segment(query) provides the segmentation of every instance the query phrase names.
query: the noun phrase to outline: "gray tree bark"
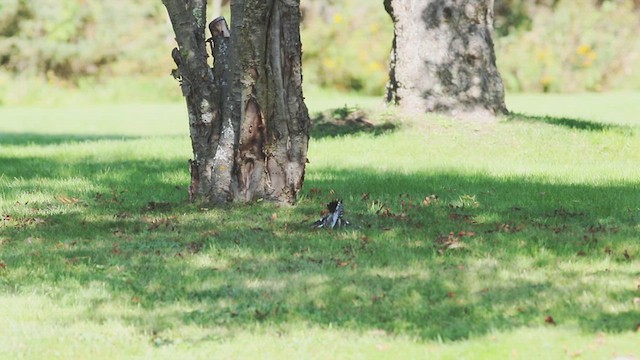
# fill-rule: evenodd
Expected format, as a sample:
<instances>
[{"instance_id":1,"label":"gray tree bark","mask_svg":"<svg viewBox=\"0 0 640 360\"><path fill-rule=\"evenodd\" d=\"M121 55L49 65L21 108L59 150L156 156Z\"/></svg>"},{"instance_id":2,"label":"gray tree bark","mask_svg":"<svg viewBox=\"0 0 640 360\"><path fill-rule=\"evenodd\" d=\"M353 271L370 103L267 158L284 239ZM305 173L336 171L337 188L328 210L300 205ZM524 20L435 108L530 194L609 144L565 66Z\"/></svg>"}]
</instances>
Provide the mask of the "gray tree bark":
<instances>
[{"instance_id":1,"label":"gray tree bark","mask_svg":"<svg viewBox=\"0 0 640 360\"><path fill-rule=\"evenodd\" d=\"M208 67L204 33L206 0L163 0L172 22L178 45L172 54L178 67L173 74L179 79L186 99L194 157L190 162L191 182L189 192L191 200L202 199L216 203L235 201L247 202L262 199L293 204L303 183L309 135L309 117L302 92L301 47L299 28L300 24L300 0L231 0L231 31L223 18L215 19L209 26L212 36L210 40L214 64L213 68Z\"/></svg>"},{"instance_id":2,"label":"gray tree bark","mask_svg":"<svg viewBox=\"0 0 640 360\"><path fill-rule=\"evenodd\" d=\"M439 112L462 116L479 114L486 115L493 115L507 112L504 100L504 87L496 65L492 38L493 22L493 0L384 0L385 8L394 21L394 32L390 68L390 80L387 87L387 102L398 105L406 110L421 112Z\"/></svg>"}]
</instances>

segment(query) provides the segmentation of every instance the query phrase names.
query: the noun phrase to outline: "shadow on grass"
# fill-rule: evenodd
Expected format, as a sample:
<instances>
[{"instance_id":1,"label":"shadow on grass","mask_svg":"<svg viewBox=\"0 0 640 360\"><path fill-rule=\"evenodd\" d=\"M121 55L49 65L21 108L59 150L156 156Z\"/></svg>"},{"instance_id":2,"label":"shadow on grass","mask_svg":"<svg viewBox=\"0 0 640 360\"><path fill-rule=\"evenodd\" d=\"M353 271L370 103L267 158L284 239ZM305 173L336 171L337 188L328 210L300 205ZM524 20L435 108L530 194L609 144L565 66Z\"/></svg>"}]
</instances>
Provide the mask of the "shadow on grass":
<instances>
[{"instance_id":1,"label":"shadow on grass","mask_svg":"<svg viewBox=\"0 0 640 360\"><path fill-rule=\"evenodd\" d=\"M548 116L540 116L517 113L512 113L507 117L511 121L520 121L536 123L544 123L568 128L578 130L599 132L611 130L614 130L627 133L632 131L632 127L613 124L608 124L586 120L562 117Z\"/></svg>"},{"instance_id":2,"label":"shadow on grass","mask_svg":"<svg viewBox=\"0 0 640 360\"><path fill-rule=\"evenodd\" d=\"M302 323L364 331L384 330L390 333L428 339L458 340L525 326L545 326L544 317L552 315L557 323L577 324L588 332L633 332L631 293L609 285L640 276L633 267L640 249L636 240L638 183L604 186L552 184L521 178L505 180L477 174L439 173L394 174L365 170L309 170L305 195L296 208L280 208L270 204L234 205L220 210L186 202L187 165L176 161L121 161L67 165L62 159L2 159L6 179L37 179L37 183L11 186L1 193L9 202L25 193L37 191L49 200L14 205L24 215L4 214L1 237L2 263L0 288L5 292L47 288L50 295L64 299L94 284L105 284L112 296L103 301L133 303L143 310L122 317L150 334L183 324L238 329L261 323L281 326ZM312 230L309 226L329 199L337 196L345 199L347 216L355 226L338 230ZM103 306L104 302L88 303L90 320L103 321L114 314ZM93 191L84 191L59 180L81 177ZM170 183L163 174L185 171L184 181ZM610 261L606 271L592 273L588 267ZM54 190L78 201L68 202L56 199ZM611 315L610 308L626 309ZM583 266L578 271L565 263Z\"/></svg>"},{"instance_id":3,"label":"shadow on grass","mask_svg":"<svg viewBox=\"0 0 640 360\"><path fill-rule=\"evenodd\" d=\"M0 133L0 145L11 145L15 146L28 145L49 145L68 144L92 141L109 140L129 140L138 138L140 137L136 137L121 135L79 135L73 134L47 135L35 133Z\"/></svg>"},{"instance_id":4,"label":"shadow on grass","mask_svg":"<svg viewBox=\"0 0 640 360\"><path fill-rule=\"evenodd\" d=\"M335 137L339 136L363 133L368 133L377 136L397 129L397 125L389 122L377 124L373 122L365 111L355 108L345 107L328 110L314 115L311 120L312 124L311 133L311 138L316 138Z\"/></svg>"}]
</instances>

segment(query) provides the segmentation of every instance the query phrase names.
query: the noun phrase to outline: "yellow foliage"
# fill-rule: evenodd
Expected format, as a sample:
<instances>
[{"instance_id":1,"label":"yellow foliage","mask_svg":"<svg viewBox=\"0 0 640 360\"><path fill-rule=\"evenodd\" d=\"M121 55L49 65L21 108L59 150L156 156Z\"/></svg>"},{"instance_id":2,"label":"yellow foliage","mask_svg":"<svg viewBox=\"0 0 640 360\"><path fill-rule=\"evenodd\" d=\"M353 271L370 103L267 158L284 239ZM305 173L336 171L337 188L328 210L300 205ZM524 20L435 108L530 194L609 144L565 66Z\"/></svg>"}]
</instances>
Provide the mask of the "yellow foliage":
<instances>
[{"instance_id":1,"label":"yellow foliage","mask_svg":"<svg viewBox=\"0 0 640 360\"><path fill-rule=\"evenodd\" d=\"M378 62L372 61L368 64L367 68L369 72L376 72L380 71L384 69L384 66Z\"/></svg>"},{"instance_id":2,"label":"yellow foliage","mask_svg":"<svg viewBox=\"0 0 640 360\"><path fill-rule=\"evenodd\" d=\"M550 86L553 81L553 77L547 74L546 74L542 76L539 81L542 86L545 87Z\"/></svg>"},{"instance_id":3,"label":"yellow foliage","mask_svg":"<svg viewBox=\"0 0 640 360\"><path fill-rule=\"evenodd\" d=\"M322 61L323 64L325 68L330 69L334 69L337 65L336 61L332 58L324 58Z\"/></svg>"},{"instance_id":4,"label":"yellow foliage","mask_svg":"<svg viewBox=\"0 0 640 360\"><path fill-rule=\"evenodd\" d=\"M585 55L592 51L592 49L590 45L586 44L580 44L576 50L576 54L581 55Z\"/></svg>"}]
</instances>

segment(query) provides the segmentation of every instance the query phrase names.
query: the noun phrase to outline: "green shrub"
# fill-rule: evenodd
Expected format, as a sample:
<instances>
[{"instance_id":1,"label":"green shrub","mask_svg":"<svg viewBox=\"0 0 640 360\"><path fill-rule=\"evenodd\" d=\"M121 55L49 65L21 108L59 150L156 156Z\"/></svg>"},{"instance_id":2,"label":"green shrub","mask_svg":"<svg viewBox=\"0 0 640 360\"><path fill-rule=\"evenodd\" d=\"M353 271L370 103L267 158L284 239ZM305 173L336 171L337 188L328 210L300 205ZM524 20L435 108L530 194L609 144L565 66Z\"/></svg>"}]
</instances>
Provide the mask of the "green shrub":
<instances>
[{"instance_id":1,"label":"green shrub","mask_svg":"<svg viewBox=\"0 0 640 360\"><path fill-rule=\"evenodd\" d=\"M495 39L498 65L508 91L542 91L546 92L599 91L620 88L640 88L640 74L634 71L640 58L640 43L637 39L637 34L640 28L640 18L633 8L633 3L629 1L604 2L600 8L588 0L566 0L557 2L555 7L539 7L532 16L531 30L526 32L513 32L504 37Z\"/></svg>"},{"instance_id":2,"label":"green shrub","mask_svg":"<svg viewBox=\"0 0 640 360\"><path fill-rule=\"evenodd\" d=\"M83 77L89 76L94 77L144 73L158 75L166 72L170 59L167 49L171 47L165 43L172 40L170 27L163 22L166 15L160 2L113 0L108 2L59 0L4 0L0 7L0 66L12 73L36 76L50 80L61 80L74 82ZM165 71L159 71L163 63Z\"/></svg>"},{"instance_id":3,"label":"green shrub","mask_svg":"<svg viewBox=\"0 0 640 360\"><path fill-rule=\"evenodd\" d=\"M393 33L393 26L389 17L385 12L381 2L360 2L350 1L330 1L325 4L310 5L306 7L304 24L302 30L303 52L303 60L306 82L347 91L354 91L374 95L382 95L388 76L388 63Z\"/></svg>"},{"instance_id":4,"label":"green shrub","mask_svg":"<svg viewBox=\"0 0 640 360\"><path fill-rule=\"evenodd\" d=\"M153 94L160 99L175 98L176 83L166 81L173 66L169 51L175 46L174 35L161 1L131 0L95 1L81 0L0 0L0 104L40 103L58 103L66 98L62 93L84 91L96 95L99 102L121 99L145 100ZM495 0L495 42L498 67L509 92L541 92L602 91L614 89L640 89L640 71L635 69L640 61L640 42L635 34L640 33L640 11L637 0ZM388 62L393 34L393 25L381 1L324 0L302 2L303 20L302 29L304 78L306 86L331 88L371 95L383 95L388 77ZM140 87L127 77L143 78ZM148 86L155 83L162 86Z\"/></svg>"}]
</instances>

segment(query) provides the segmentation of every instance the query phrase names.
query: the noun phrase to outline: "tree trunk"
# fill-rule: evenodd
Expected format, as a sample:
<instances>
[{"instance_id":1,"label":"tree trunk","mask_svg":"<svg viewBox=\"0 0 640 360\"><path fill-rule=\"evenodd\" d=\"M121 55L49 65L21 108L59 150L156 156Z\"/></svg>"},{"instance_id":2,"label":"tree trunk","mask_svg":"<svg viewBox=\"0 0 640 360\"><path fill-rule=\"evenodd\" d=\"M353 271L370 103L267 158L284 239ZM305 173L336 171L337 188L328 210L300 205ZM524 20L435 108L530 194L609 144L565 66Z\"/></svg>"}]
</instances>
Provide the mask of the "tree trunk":
<instances>
[{"instance_id":1,"label":"tree trunk","mask_svg":"<svg viewBox=\"0 0 640 360\"><path fill-rule=\"evenodd\" d=\"M190 199L200 198L217 203L232 201L245 202L264 199L285 203L294 203L303 183L309 134L309 117L302 93L300 25L300 0L235 0L231 2L232 23L230 32L223 18L215 19L209 26L212 37L210 42L214 61L213 69L209 68L206 61L207 53L204 37L205 0L163 0L172 22L179 48L174 50L173 55L179 68L173 73L180 81L186 99L194 157L190 162L191 176Z\"/></svg>"},{"instance_id":2,"label":"tree trunk","mask_svg":"<svg viewBox=\"0 0 640 360\"><path fill-rule=\"evenodd\" d=\"M427 112L441 112L462 116L472 114L493 115L507 112L504 100L504 87L496 66L492 37L493 19L493 0L385 0L383 5L394 21L394 38L392 46L390 73L390 80L387 87L387 101L410 111Z\"/></svg>"}]
</instances>

